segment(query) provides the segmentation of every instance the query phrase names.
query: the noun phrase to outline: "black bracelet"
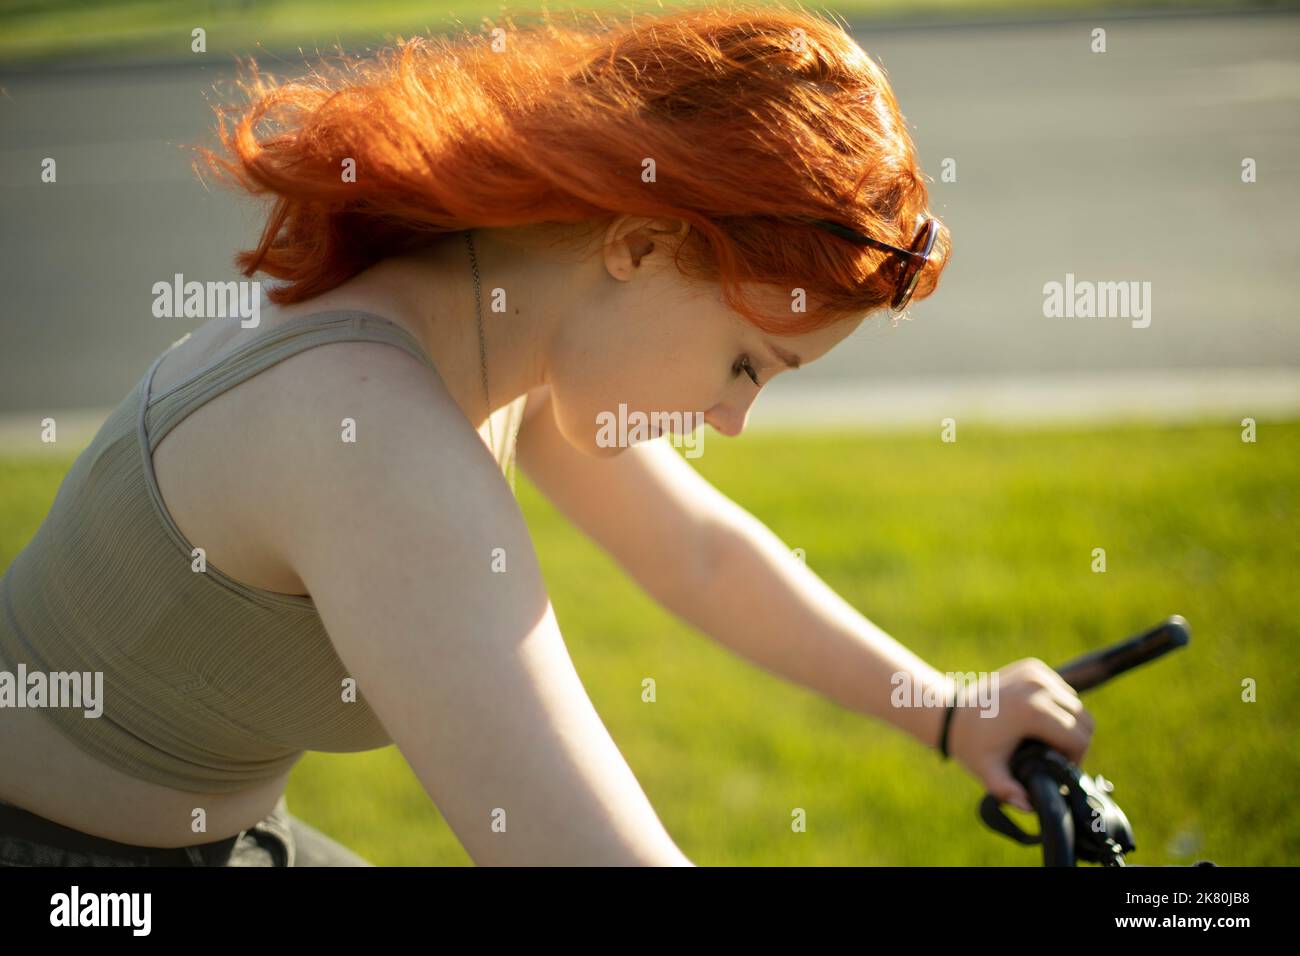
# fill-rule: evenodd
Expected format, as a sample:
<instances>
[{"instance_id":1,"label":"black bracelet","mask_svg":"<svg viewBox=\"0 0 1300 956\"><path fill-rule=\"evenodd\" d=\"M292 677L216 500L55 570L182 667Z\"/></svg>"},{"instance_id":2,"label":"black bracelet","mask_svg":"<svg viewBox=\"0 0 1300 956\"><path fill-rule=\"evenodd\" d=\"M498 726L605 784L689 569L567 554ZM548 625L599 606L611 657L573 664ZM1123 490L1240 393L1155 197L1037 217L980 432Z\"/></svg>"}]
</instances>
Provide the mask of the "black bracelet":
<instances>
[{"instance_id":1,"label":"black bracelet","mask_svg":"<svg viewBox=\"0 0 1300 956\"><path fill-rule=\"evenodd\" d=\"M943 760L949 759L948 746L948 741L949 729L956 705L955 701L948 706L945 716L939 748Z\"/></svg>"}]
</instances>

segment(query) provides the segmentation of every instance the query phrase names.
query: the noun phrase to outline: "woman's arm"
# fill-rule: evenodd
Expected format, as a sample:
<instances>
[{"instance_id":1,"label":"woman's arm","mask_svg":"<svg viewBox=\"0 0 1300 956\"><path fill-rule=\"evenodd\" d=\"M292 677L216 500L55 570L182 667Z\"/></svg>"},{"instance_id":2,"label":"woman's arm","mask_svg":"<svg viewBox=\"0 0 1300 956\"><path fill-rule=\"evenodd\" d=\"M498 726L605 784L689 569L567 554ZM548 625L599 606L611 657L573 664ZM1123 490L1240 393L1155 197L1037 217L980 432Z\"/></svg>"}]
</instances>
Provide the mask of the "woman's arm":
<instances>
[{"instance_id":1,"label":"woman's arm","mask_svg":"<svg viewBox=\"0 0 1300 956\"><path fill-rule=\"evenodd\" d=\"M935 669L868 620L813 573L759 520L733 503L707 529L713 540L701 547L714 557L715 565L697 588L673 591L669 609L710 636L763 667L857 711L887 721L930 749L937 749L947 705L958 680ZM1071 687L1053 670L1037 658L1022 658L999 670L992 705L957 707L949 731L948 752L999 799L1030 811L1027 793L1008 771L1007 762L1021 740L1032 735L1051 744L1076 763L1081 763L1091 738L1094 722ZM900 683L910 691L903 699L927 701L923 706L894 706ZM934 688L934 704L924 689Z\"/></svg>"},{"instance_id":2,"label":"woman's arm","mask_svg":"<svg viewBox=\"0 0 1300 956\"><path fill-rule=\"evenodd\" d=\"M705 633L771 671L798 682L856 710L886 719L928 746L937 745L943 713L890 708L890 674L905 669L926 685L942 682L943 676L866 620L790 554L767 528L709 483L662 438L638 444L609 459L593 458L571 448L552 423L548 392L543 388L528 398L527 415L518 440L519 463L531 480L579 527L615 559L658 602Z\"/></svg>"},{"instance_id":3,"label":"woman's arm","mask_svg":"<svg viewBox=\"0 0 1300 956\"><path fill-rule=\"evenodd\" d=\"M662 438L641 443L610 459L595 459L572 449L554 427L544 389L529 399L528 418L519 436L519 460L526 473L551 501L618 561L653 598L676 615L752 662L855 710L888 722L932 750L938 745L946 707L894 707L895 675L906 674L910 686L948 688L953 682L865 618L804 565L765 525L715 488ZM1023 804L1027 795L1006 770L1006 760L1023 736L1038 736L1080 761L1091 736L1092 720L1070 687L1042 661L1027 657L999 670L997 718L982 718L959 708L949 729L949 753L1001 799Z\"/></svg>"},{"instance_id":4,"label":"woman's arm","mask_svg":"<svg viewBox=\"0 0 1300 956\"><path fill-rule=\"evenodd\" d=\"M437 377L409 354L377 343L333 343L289 358L296 371L276 414L248 429L264 506L264 535L278 545L310 592L340 661L472 858L479 865L691 865L671 839L590 701L564 645L522 517L497 465ZM356 441L340 441L340 421L356 422Z\"/></svg>"},{"instance_id":5,"label":"woman's arm","mask_svg":"<svg viewBox=\"0 0 1300 956\"><path fill-rule=\"evenodd\" d=\"M633 445L615 456L599 458L574 449L555 426L548 385L530 392L517 443L518 465L528 478L563 514L616 561L648 594L663 604L676 603L676 594L685 589L695 589L712 560L703 545L712 539L704 530L733 503L695 471L668 443L666 437Z\"/></svg>"},{"instance_id":6,"label":"woman's arm","mask_svg":"<svg viewBox=\"0 0 1300 956\"><path fill-rule=\"evenodd\" d=\"M769 528L737 505L709 529L715 539L707 547L715 562L708 576L693 589L679 591L669 610L726 646L773 673L796 682L858 712L885 720L929 749L937 748L945 710L941 707L895 707L890 704L897 674L907 674L911 683L945 698L952 680L920 658L857 611L792 553Z\"/></svg>"}]
</instances>

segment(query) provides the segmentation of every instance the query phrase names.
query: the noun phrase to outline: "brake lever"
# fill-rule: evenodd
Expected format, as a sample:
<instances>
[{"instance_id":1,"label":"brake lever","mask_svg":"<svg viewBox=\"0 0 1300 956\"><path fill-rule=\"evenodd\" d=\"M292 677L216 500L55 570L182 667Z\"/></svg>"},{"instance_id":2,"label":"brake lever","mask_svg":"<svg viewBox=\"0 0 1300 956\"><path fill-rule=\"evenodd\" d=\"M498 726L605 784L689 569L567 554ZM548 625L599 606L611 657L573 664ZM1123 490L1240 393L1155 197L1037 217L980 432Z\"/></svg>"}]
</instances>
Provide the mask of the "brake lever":
<instances>
[{"instance_id":1,"label":"brake lever","mask_svg":"<svg viewBox=\"0 0 1300 956\"><path fill-rule=\"evenodd\" d=\"M979 805L979 817L992 829L1024 845L1044 844L1045 864L1072 866L1077 859L1109 866L1124 866L1124 855L1136 849L1128 818L1110 796L1115 786L1102 776L1091 777L1057 751L1038 740L1029 739L1022 742L1013 755L1008 768L1029 794L1040 824L1039 834L1028 834L1013 823L1001 809L1001 802L987 793Z\"/></svg>"},{"instance_id":2,"label":"brake lever","mask_svg":"<svg viewBox=\"0 0 1300 956\"><path fill-rule=\"evenodd\" d=\"M995 831L1003 834L1023 845L1037 845L1041 839L1040 835L1027 833L1015 824L1005 813L1001 808L1002 804L991 794L986 793L980 803L978 808L979 814L984 823Z\"/></svg>"}]
</instances>

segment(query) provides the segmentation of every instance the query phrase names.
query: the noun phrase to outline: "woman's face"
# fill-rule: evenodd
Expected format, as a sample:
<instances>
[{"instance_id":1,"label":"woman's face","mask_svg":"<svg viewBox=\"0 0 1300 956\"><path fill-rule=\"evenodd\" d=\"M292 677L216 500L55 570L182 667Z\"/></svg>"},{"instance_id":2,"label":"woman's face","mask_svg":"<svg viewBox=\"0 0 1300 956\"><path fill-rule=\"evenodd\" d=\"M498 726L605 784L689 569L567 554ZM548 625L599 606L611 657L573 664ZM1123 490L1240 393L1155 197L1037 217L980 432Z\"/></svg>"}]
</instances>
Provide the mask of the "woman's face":
<instances>
[{"instance_id":1,"label":"woman's face","mask_svg":"<svg viewBox=\"0 0 1300 956\"><path fill-rule=\"evenodd\" d=\"M638 417L653 423L655 413L679 413L662 421L674 432L682 422L688 434L701 421L726 436L739 436L761 387L793 364L810 365L854 331L862 317L798 336L768 335L743 320L723 303L719 284L686 281L672 264L672 254L679 237L664 221L625 218L609 226L603 252L604 273L593 284L588 308L566 320L548 352L548 370L552 407L558 429L573 446L596 456L617 455L626 445L610 444L609 422L628 421L623 433L632 445L645 436L631 432ZM791 290L764 286L756 301L770 316L791 308Z\"/></svg>"}]
</instances>

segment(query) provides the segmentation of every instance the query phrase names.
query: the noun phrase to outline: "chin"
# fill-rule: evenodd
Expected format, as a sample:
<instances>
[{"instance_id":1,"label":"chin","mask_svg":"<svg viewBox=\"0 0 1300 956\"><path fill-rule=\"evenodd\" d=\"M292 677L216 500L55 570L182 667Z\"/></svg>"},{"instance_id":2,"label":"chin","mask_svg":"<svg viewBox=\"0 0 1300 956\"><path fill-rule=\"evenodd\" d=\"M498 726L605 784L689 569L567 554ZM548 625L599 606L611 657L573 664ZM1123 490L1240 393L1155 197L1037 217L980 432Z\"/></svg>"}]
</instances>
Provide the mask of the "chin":
<instances>
[{"instance_id":1,"label":"chin","mask_svg":"<svg viewBox=\"0 0 1300 956\"><path fill-rule=\"evenodd\" d=\"M603 445L598 442L596 432L575 435L562 427L560 431L567 444L574 449L588 456L603 459L614 458L626 450L626 446L614 445Z\"/></svg>"},{"instance_id":2,"label":"chin","mask_svg":"<svg viewBox=\"0 0 1300 956\"><path fill-rule=\"evenodd\" d=\"M628 446L604 446L598 445L593 442L589 446L589 454L602 459L608 459L619 456L626 451Z\"/></svg>"},{"instance_id":3,"label":"chin","mask_svg":"<svg viewBox=\"0 0 1300 956\"><path fill-rule=\"evenodd\" d=\"M574 448L590 457L605 460L614 458L626 451L627 447L615 446L602 446L592 440L585 443L572 445Z\"/></svg>"}]
</instances>

